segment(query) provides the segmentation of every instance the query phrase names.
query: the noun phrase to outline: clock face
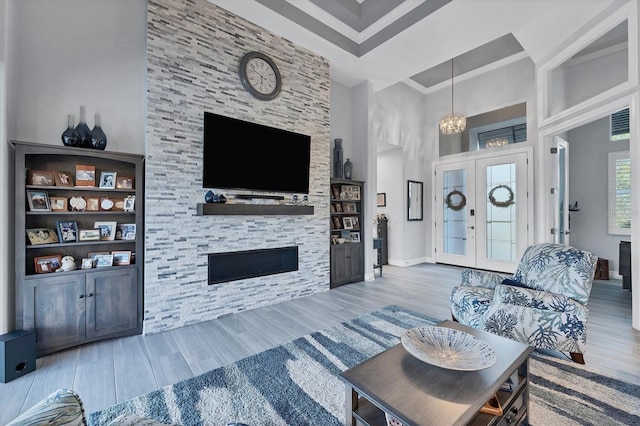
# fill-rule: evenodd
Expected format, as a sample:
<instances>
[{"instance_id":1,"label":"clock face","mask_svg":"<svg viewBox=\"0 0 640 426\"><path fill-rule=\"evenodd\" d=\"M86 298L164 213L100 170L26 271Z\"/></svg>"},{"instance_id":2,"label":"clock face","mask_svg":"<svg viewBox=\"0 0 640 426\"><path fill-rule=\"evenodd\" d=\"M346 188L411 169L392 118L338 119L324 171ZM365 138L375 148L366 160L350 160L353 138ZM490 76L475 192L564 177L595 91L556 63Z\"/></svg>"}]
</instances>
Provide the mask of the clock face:
<instances>
[{"instance_id":1,"label":"clock face","mask_svg":"<svg viewBox=\"0 0 640 426\"><path fill-rule=\"evenodd\" d=\"M262 100L270 100L275 98L281 90L281 77L278 69L274 62L267 56L259 52L249 52L242 58L240 66L240 75L243 86L255 97Z\"/></svg>"}]
</instances>

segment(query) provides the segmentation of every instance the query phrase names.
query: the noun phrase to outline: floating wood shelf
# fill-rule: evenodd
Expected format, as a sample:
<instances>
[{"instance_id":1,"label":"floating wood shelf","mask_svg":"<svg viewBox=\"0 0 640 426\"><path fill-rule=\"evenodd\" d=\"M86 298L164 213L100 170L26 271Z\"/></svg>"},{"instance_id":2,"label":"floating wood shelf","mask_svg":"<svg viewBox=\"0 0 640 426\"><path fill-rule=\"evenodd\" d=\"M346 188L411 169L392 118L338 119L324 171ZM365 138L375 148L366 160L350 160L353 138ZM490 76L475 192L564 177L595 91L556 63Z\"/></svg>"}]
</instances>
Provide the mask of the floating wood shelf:
<instances>
[{"instance_id":1,"label":"floating wood shelf","mask_svg":"<svg viewBox=\"0 0 640 426\"><path fill-rule=\"evenodd\" d=\"M206 215L314 215L314 206L290 205L274 205L252 204L237 204L215 203L197 203L197 215L201 216Z\"/></svg>"}]
</instances>

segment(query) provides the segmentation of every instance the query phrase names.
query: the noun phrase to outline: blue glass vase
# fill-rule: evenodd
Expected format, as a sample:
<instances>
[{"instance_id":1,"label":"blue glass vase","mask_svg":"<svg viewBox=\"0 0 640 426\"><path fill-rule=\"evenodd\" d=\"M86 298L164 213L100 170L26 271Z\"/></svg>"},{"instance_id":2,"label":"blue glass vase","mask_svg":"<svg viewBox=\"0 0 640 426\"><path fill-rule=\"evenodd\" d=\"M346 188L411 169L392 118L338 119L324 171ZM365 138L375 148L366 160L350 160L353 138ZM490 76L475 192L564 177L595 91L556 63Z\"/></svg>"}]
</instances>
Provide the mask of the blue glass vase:
<instances>
[{"instance_id":1,"label":"blue glass vase","mask_svg":"<svg viewBox=\"0 0 640 426\"><path fill-rule=\"evenodd\" d=\"M95 118L95 122L94 127L90 133L90 139L91 147L95 149L105 150L107 143L107 138L104 132L101 128L100 115L96 113Z\"/></svg>"},{"instance_id":2,"label":"blue glass vase","mask_svg":"<svg viewBox=\"0 0 640 426\"><path fill-rule=\"evenodd\" d=\"M84 106L80 106L80 119L79 123L76 127L75 130L78 135L80 139L78 146L85 148L91 148L90 135L90 130L86 122L86 110Z\"/></svg>"},{"instance_id":3,"label":"blue glass vase","mask_svg":"<svg viewBox=\"0 0 640 426\"><path fill-rule=\"evenodd\" d=\"M78 146L80 142L80 138L74 128L74 115L68 115L68 127L63 133L61 137L64 145L74 147Z\"/></svg>"}]
</instances>

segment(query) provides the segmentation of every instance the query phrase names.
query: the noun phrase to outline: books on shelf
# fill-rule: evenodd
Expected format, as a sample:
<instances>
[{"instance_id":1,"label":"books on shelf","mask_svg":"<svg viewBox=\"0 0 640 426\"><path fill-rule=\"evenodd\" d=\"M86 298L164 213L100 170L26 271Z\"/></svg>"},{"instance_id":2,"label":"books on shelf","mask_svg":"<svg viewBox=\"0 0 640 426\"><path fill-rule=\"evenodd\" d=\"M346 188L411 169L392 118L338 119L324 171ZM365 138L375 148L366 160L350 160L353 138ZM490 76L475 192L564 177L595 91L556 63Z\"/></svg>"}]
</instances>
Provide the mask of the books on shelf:
<instances>
[{"instance_id":1,"label":"books on shelf","mask_svg":"<svg viewBox=\"0 0 640 426\"><path fill-rule=\"evenodd\" d=\"M512 375L501 385L500 390L510 392L514 391L517 387L519 382L519 377L518 372L517 370L512 373Z\"/></svg>"}]
</instances>

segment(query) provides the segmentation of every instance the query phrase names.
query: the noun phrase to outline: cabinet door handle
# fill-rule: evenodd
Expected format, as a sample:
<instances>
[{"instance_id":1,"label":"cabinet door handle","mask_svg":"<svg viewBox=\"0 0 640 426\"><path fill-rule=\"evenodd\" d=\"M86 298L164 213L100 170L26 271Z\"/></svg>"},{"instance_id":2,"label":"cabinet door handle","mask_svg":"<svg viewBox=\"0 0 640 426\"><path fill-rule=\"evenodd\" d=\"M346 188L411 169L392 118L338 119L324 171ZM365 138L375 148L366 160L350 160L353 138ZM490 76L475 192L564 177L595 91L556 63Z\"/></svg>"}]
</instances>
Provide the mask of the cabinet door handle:
<instances>
[{"instance_id":1,"label":"cabinet door handle","mask_svg":"<svg viewBox=\"0 0 640 426\"><path fill-rule=\"evenodd\" d=\"M86 295L82 294L78 297L81 299L85 297L85 296Z\"/></svg>"},{"instance_id":2,"label":"cabinet door handle","mask_svg":"<svg viewBox=\"0 0 640 426\"><path fill-rule=\"evenodd\" d=\"M93 293L90 293L86 296L88 297L92 297L93 295Z\"/></svg>"}]
</instances>

